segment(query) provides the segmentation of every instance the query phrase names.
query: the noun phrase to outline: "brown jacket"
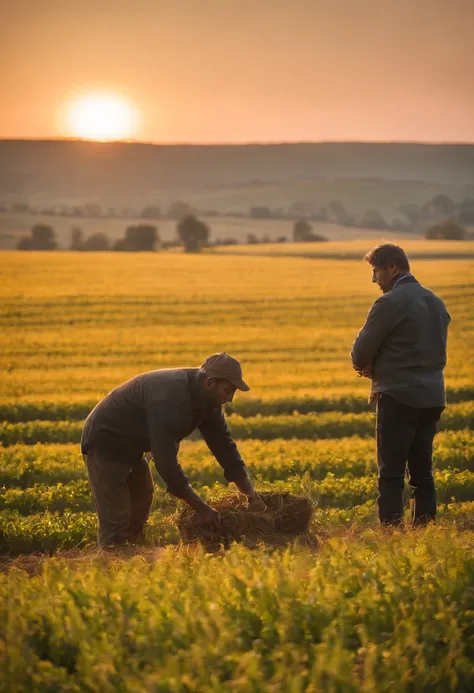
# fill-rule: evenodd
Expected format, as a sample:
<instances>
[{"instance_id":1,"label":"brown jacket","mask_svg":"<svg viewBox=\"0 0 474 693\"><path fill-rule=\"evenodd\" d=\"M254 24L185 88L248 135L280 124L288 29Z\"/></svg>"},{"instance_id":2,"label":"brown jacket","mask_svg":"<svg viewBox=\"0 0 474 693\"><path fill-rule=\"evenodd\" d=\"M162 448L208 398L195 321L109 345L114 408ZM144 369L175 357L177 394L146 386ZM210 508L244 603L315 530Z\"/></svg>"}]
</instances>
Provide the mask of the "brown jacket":
<instances>
[{"instance_id":1,"label":"brown jacket","mask_svg":"<svg viewBox=\"0 0 474 693\"><path fill-rule=\"evenodd\" d=\"M189 483L178 461L179 443L197 428L224 471L225 478L229 481L235 481L248 476L246 468L228 428L221 408L213 408L203 399L197 379L198 368L159 369L140 374L115 389L99 402L86 419L82 433L81 450L84 455L93 449L105 451L116 459L118 463L140 458L143 453L151 450L158 473L167 485L167 490L177 497L181 497Z\"/></svg>"}]
</instances>

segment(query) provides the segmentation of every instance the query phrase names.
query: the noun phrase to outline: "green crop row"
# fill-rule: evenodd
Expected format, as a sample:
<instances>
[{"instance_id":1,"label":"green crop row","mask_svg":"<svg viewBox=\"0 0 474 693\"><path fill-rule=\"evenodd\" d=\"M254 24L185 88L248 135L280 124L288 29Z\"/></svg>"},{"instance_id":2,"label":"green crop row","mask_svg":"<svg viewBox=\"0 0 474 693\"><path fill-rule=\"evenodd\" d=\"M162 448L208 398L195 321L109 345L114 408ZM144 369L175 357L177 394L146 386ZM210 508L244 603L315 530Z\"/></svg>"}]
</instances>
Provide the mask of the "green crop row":
<instances>
[{"instance_id":1,"label":"green crop row","mask_svg":"<svg viewBox=\"0 0 474 693\"><path fill-rule=\"evenodd\" d=\"M11 445L16 443L33 444L39 442L64 443L72 442L76 443L80 442L82 428L82 424L74 421L32 421L24 423L0 423L0 443L5 446Z\"/></svg>"},{"instance_id":2,"label":"green crop row","mask_svg":"<svg viewBox=\"0 0 474 693\"><path fill-rule=\"evenodd\" d=\"M67 483L74 480L87 478L86 468L78 444L47 444L37 443L32 445L17 444L4 448L0 447L0 486L26 488L36 483L54 484L59 483Z\"/></svg>"},{"instance_id":3,"label":"green crop row","mask_svg":"<svg viewBox=\"0 0 474 693\"><path fill-rule=\"evenodd\" d=\"M375 421L374 413L348 414L341 414L337 412L324 412L326 413L301 415L300 414L263 417L259 416L244 418L235 414L229 418L229 425L234 436L239 439L252 438L268 439L277 438L335 438L355 435L364 436L374 435ZM465 428L474 428L474 400L449 406L443 414L439 426L440 430L459 430Z\"/></svg>"},{"instance_id":4,"label":"green crop row","mask_svg":"<svg viewBox=\"0 0 474 693\"><path fill-rule=\"evenodd\" d=\"M363 413L373 408L368 402L368 393L358 394L330 394L330 389L327 395L318 397L304 396L290 396L267 399L247 398L241 398L230 404L226 405L226 413L231 414L237 414L243 417L251 417L259 415L268 416L286 415L296 413L303 414L327 412L356 413ZM474 386L468 385L460 385L447 387L447 402L451 404L474 400Z\"/></svg>"},{"instance_id":5,"label":"green crop row","mask_svg":"<svg viewBox=\"0 0 474 693\"><path fill-rule=\"evenodd\" d=\"M361 505L377 497L376 475L355 478L350 476L339 478L330 473L321 481L315 481L311 479L310 474L306 473L303 477L295 477L276 482L274 486L286 489L298 495L302 493L308 496L321 507L349 508L357 505ZM466 471L456 472L449 470L435 470L434 474L438 503L474 501L474 472ZM408 500L411 488L407 482L405 486L405 495Z\"/></svg>"},{"instance_id":6,"label":"green crop row","mask_svg":"<svg viewBox=\"0 0 474 693\"><path fill-rule=\"evenodd\" d=\"M351 393L347 395L331 395L315 397L306 396L300 397L296 396L265 399L250 398L240 399L226 407L227 414L237 414L243 417L248 417L260 415L265 416L286 415L295 412L302 414L335 411L346 413L362 413L367 411L369 407L366 394L360 395ZM53 421L70 420L80 421L85 419L96 404L98 400L70 401L5 401L0 403L0 420L13 423L41 420ZM450 404L474 400L474 386L454 386L447 389L447 399Z\"/></svg>"},{"instance_id":7,"label":"green crop row","mask_svg":"<svg viewBox=\"0 0 474 693\"><path fill-rule=\"evenodd\" d=\"M94 507L88 480L77 480L66 484L60 483L54 485L36 484L26 489L16 488L0 488L0 511L7 512L14 511L26 516L43 512L62 512L71 513L87 511L93 511ZM176 511L177 503L176 499L166 494L164 488L156 483L153 505L153 510L158 510L166 516ZM213 491L207 487L202 488L205 496L212 494L219 487L216 483Z\"/></svg>"},{"instance_id":8,"label":"green crop row","mask_svg":"<svg viewBox=\"0 0 474 693\"><path fill-rule=\"evenodd\" d=\"M28 515L48 510L53 511L69 511L74 512L93 509L93 504L88 480L70 481L66 484L60 483L53 485L36 484L26 489L14 488L0 489L0 511L7 510L16 510L23 515Z\"/></svg>"},{"instance_id":9,"label":"green crop row","mask_svg":"<svg viewBox=\"0 0 474 693\"><path fill-rule=\"evenodd\" d=\"M24 515L47 511L69 511L74 512L94 509L88 483L85 479L64 484L51 485L37 484L26 489L16 488L0 488L0 510L15 510ZM309 471L302 476L296 476L283 479L274 483L272 488L288 490L297 495L305 494L321 507L325 506L344 508L362 504L377 497L375 475L360 477L347 476L340 478L330 473L323 480L313 480ZM440 503L474 500L474 472L466 471L456 472L449 470L435 470L435 477L438 499ZM164 492L161 486L156 486L154 507L167 514L173 510L174 504ZM197 490L206 498L222 485L216 480L212 487L195 484Z\"/></svg>"},{"instance_id":10,"label":"green crop row","mask_svg":"<svg viewBox=\"0 0 474 693\"><path fill-rule=\"evenodd\" d=\"M53 401L23 401L4 402L0 403L0 420L6 421L12 423L40 420L58 421L61 420L84 420L97 403L97 400L71 401L72 402L64 401L57 402Z\"/></svg>"},{"instance_id":11,"label":"green crop row","mask_svg":"<svg viewBox=\"0 0 474 693\"><path fill-rule=\"evenodd\" d=\"M97 527L96 513L89 511L46 511L25 516L14 510L5 510L0 513L0 554L17 555L35 552L54 552L61 549L82 548L95 543ZM348 528L355 530L377 527L377 514L374 500L369 500L364 503L347 508L327 507L315 507L310 530L320 536L329 536L340 528ZM175 520L180 504L171 499L170 506L156 509L151 513L144 540L147 545L160 545L179 542L179 535ZM441 524L453 524L461 528L474 529L474 501L466 501L438 505L438 517ZM210 502L222 495L223 489L204 489L203 496ZM407 521L409 521L409 512L407 508Z\"/></svg>"},{"instance_id":12,"label":"green crop row","mask_svg":"<svg viewBox=\"0 0 474 693\"><path fill-rule=\"evenodd\" d=\"M313 480L323 479L329 472L341 478L349 474L356 477L376 474L374 439L351 437L348 438L312 440L302 439L293 440L281 439L266 441L250 439L239 441L239 449L253 477L262 482L273 482L308 472ZM0 486L26 488L36 483L51 485L87 478L86 469L77 444L38 444L32 445L17 444L0 449ZM434 466L439 469L453 469L474 471L474 431L466 429L461 431L441 431L436 435L434 450ZM191 481L210 486L223 479L222 471L203 441L183 441L180 451L180 462ZM156 474L152 463L152 471Z\"/></svg>"},{"instance_id":13,"label":"green crop row","mask_svg":"<svg viewBox=\"0 0 474 693\"><path fill-rule=\"evenodd\" d=\"M52 552L60 549L83 548L91 544L95 544L97 531L97 522L95 512L87 511L74 512L68 509L63 512L53 512L47 511L24 516L13 510L4 511L0 513L0 553L11 555L27 554L34 552ZM154 544L162 544L172 542L176 543L178 536L177 528L170 518L157 511L152 514L147 531L148 541Z\"/></svg>"},{"instance_id":14,"label":"green crop row","mask_svg":"<svg viewBox=\"0 0 474 693\"><path fill-rule=\"evenodd\" d=\"M325 412L318 414L301 414L274 416L255 416L245 418L236 414L229 416L228 422L234 438L259 438L263 440L269 440L273 438L337 438L355 435L363 436L373 435L375 418L373 413L355 414L342 414L338 412ZM16 443L78 443L81 438L82 424L75 421L31 421L24 423L0 423L0 442L4 445L12 445ZM443 414L440 424L440 429L459 430L465 428L474 428L474 401L451 405Z\"/></svg>"},{"instance_id":15,"label":"green crop row","mask_svg":"<svg viewBox=\"0 0 474 693\"><path fill-rule=\"evenodd\" d=\"M234 437L238 439L255 438L263 439L284 438L305 438L309 439L345 437L354 435L365 436L373 435L375 418L373 413L347 414L336 412L325 412L317 414L296 414L292 415L243 417L235 414L228 417L228 422ZM82 423L73 421L29 421L31 422L14 423L4 422L0 424L0 442L5 446L17 443L33 444L38 442L55 443L79 442L81 437ZM465 428L474 428L474 400L452 405L443 413L440 423L440 430L459 430Z\"/></svg>"}]
</instances>

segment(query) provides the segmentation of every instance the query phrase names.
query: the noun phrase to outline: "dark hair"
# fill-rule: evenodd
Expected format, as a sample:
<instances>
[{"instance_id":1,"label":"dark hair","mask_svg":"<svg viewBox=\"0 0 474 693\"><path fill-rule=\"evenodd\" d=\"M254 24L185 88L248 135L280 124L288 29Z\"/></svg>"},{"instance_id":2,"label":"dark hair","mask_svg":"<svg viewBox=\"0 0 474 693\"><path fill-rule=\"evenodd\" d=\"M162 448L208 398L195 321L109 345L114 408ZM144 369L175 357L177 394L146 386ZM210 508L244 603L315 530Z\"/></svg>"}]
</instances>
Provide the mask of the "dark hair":
<instances>
[{"instance_id":1,"label":"dark hair","mask_svg":"<svg viewBox=\"0 0 474 693\"><path fill-rule=\"evenodd\" d=\"M393 264L400 270L405 271L410 271L410 267L408 259L403 249L399 246L387 243L377 246L365 255L364 260L371 265L386 268Z\"/></svg>"},{"instance_id":2,"label":"dark hair","mask_svg":"<svg viewBox=\"0 0 474 693\"><path fill-rule=\"evenodd\" d=\"M217 382L219 383L222 382L231 382L224 378L211 375L210 375L204 371L201 367L198 371L198 375L199 383L203 381L204 377L211 378Z\"/></svg>"}]
</instances>

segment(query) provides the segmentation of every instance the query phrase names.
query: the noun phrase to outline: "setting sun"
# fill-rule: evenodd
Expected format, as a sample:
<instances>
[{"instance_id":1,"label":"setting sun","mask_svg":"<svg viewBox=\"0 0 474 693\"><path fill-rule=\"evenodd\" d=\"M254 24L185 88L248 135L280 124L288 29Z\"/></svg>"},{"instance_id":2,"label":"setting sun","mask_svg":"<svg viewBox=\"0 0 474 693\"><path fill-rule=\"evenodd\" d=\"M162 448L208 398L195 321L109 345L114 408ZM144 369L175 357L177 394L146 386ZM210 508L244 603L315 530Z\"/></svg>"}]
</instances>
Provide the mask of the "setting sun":
<instances>
[{"instance_id":1,"label":"setting sun","mask_svg":"<svg viewBox=\"0 0 474 693\"><path fill-rule=\"evenodd\" d=\"M78 97L69 103L66 113L66 124L69 134L75 137L97 140L115 140L128 139L136 134L138 122L138 114L136 109L130 101L115 93L91 93Z\"/></svg>"}]
</instances>

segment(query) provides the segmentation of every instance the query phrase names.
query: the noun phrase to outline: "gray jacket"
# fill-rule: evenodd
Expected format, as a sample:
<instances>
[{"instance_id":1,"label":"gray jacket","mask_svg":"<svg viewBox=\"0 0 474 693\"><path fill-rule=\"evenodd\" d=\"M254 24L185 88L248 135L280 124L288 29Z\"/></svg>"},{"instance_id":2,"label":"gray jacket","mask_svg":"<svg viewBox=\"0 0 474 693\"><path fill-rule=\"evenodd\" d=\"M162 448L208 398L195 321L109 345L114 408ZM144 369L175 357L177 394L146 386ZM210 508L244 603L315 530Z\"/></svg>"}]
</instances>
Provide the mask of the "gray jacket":
<instances>
[{"instance_id":1,"label":"gray jacket","mask_svg":"<svg viewBox=\"0 0 474 693\"><path fill-rule=\"evenodd\" d=\"M233 440L220 407L213 408L203 398L198 381L198 368L157 369L141 374L119 386L98 403L86 419L82 433L81 450L84 455L92 449L101 451L119 463L131 463L145 452L151 451L158 472L172 494L181 498L188 486L188 480L178 462L179 443L197 428L224 471L225 478L229 481L235 481L248 476L246 467Z\"/></svg>"},{"instance_id":2,"label":"gray jacket","mask_svg":"<svg viewBox=\"0 0 474 693\"><path fill-rule=\"evenodd\" d=\"M446 364L447 330L451 319L443 301L409 274L396 281L394 287L375 301L352 347L351 357L355 369L359 371L370 365L372 369L371 399L378 391L388 394L402 403L414 407L425 408L445 405L445 393L443 371Z\"/></svg>"}]
</instances>

